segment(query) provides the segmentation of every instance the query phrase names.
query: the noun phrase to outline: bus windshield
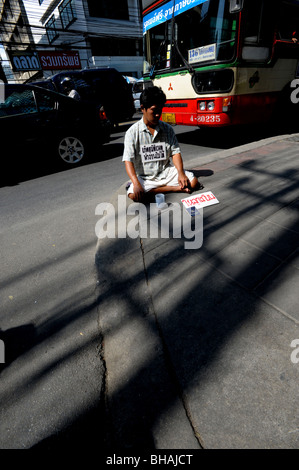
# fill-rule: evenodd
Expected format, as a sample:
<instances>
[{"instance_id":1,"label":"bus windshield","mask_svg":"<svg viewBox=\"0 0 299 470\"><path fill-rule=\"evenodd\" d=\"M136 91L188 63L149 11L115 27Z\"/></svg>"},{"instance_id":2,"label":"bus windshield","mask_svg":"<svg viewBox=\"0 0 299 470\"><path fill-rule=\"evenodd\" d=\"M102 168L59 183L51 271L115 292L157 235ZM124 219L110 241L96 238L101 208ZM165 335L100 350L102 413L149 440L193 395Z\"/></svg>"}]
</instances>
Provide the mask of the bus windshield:
<instances>
[{"instance_id":1,"label":"bus windshield","mask_svg":"<svg viewBox=\"0 0 299 470\"><path fill-rule=\"evenodd\" d=\"M235 54L236 45L237 15L229 12L229 0L195 0L191 2L182 2L171 0L144 16L144 52L145 58L144 73L160 70L187 68L197 64L206 64L218 61L224 62L232 60ZM181 5L185 5L184 9Z\"/></svg>"}]
</instances>

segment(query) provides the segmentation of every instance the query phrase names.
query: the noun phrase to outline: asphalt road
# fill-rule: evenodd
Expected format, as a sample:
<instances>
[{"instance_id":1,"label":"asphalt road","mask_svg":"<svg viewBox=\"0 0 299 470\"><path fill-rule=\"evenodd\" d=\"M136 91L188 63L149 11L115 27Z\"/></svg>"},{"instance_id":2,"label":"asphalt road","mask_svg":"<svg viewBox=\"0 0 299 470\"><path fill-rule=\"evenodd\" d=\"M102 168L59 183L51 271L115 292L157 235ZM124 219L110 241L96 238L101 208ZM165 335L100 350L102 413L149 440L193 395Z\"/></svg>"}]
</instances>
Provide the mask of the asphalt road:
<instances>
[{"instance_id":1,"label":"asphalt road","mask_svg":"<svg viewBox=\"0 0 299 470\"><path fill-rule=\"evenodd\" d=\"M21 155L19 161L14 160L3 170L0 191L0 218L1 252L0 291L1 299L0 328L5 344L5 361L0 370L0 449L43 448L55 448L78 443L85 448L104 438L102 434L105 426L102 410L102 383L104 371L101 359L101 338L98 328L96 282L94 259L97 239L95 233L96 216L94 211L98 203L108 201L112 195L127 178L124 167L121 161L124 132L129 127L127 123L115 130L110 143L105 145L101 155L94 155L91 161L80 167L63 170L44 156L42 150L40 159L33 167L27 155ZM175 129L181 144L186 168L192 166L192 161L199 163L202 156L268 136L270 131L247 129L243 132L223 130L215 134L197 129L178 126Z\"/></svg>"}]
</instances>

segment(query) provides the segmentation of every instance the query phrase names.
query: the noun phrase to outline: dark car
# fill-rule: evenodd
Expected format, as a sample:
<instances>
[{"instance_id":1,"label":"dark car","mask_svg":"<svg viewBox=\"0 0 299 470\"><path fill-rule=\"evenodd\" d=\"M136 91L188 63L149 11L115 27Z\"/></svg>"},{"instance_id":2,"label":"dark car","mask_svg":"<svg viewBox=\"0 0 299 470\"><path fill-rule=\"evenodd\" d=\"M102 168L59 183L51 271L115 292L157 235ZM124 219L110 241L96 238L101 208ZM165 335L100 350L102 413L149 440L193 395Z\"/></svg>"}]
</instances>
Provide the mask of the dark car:
<instances>
[{"instance_id":1,"label":"dark car","mask_svg":"<svg viewBox=\"0 0 299 470\"><path fill-rule=\"evenodd\" d=\"M71 78L82 100L89 101L103 105L105 109L107 116L111 123L116 124L132 118L135 112L134 102L130 86L120 72L113 68L94 68L92 69L85 69L78 71L62 72L54 75L42 81L37 82L38 85L49 89L54 89L59 92L63 93L63 89L62 82L65 77Z\"/></svg>"},{"instance_id":2,"label":"dark car","mask_svg":"<svg viewBox=\"0 0 299 470\"><path fill-rule=\"evenodd\" d=\"M105 114L103 107L88 103L82 103L56 92L29 84L3 84L4 90L4 98L0 102L0 121L1 151L5 149L6 155L14 154L20 157L24 155L25 148L33 151L38 148L41 160L46 153L57 156L65 163L69 165L76 165L92 152L96 155L102 144L110 141L111 125Z\"/></svg>"}]
</instances>

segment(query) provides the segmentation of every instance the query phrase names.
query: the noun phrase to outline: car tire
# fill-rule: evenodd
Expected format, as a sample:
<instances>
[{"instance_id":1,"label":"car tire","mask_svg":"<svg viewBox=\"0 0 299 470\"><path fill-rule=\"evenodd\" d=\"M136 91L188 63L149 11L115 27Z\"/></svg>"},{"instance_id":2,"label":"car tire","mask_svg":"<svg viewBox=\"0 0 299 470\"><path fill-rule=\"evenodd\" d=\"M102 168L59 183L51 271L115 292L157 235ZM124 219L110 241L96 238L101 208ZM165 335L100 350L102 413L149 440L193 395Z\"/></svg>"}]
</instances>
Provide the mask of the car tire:
<instances>
[{"instance_id":1,"label":"car tire","mask_svg":"<svg viewBox=\"0 0 299 470\"><path fill-rule=\"evenodd\" d=\"M65 135L59 138L56 144L56 150L58 155L62 161L62 163L68 166L75 166L80 164L85 160L88 153L86 141L79 136L75 136L71 134L69 135Z\"/></svg>"}]
</instances>

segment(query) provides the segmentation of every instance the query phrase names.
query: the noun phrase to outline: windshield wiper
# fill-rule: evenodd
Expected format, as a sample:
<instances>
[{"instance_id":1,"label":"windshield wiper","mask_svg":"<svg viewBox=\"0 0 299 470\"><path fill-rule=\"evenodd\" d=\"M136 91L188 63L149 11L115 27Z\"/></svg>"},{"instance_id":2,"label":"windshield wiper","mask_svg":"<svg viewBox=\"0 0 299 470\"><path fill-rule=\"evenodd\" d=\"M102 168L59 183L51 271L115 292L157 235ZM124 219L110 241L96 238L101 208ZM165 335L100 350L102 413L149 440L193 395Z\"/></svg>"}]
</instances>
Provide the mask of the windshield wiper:
<instances>
[{"instance_id":1,"label":"windshield wiper","mask_svg":"<svg viewBox=\"0 0 299 470\"><path fill-rule=\"evenodd\" d=\"M187 69L188 69L189 73L193 74L194 73L194 69L193 68L184 57L180 50L176 40L174 32L175 22L174 14L175 8L175 0L173 2L173 11L171 21L171 40L175 47L177 52Z\"/></svg>"},{"instance_id":2,"label":"windshield wiper","mask_svg":"<svg viewBox=\"0 0 299 470\"><path fill-rule=\"evenodd\" d=\"M174 39L173 42L178 53L180 57L187 69L188 69L189 73L193 74L195 72L193 68L189 63L184 57L180 50L176 39Z\"/></svg>"}]
</instances>

